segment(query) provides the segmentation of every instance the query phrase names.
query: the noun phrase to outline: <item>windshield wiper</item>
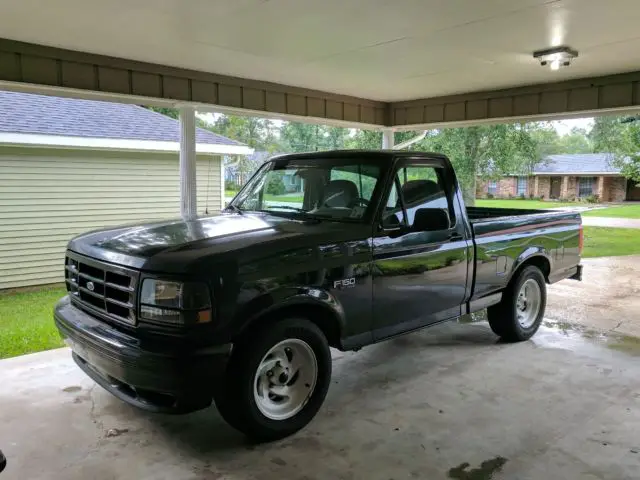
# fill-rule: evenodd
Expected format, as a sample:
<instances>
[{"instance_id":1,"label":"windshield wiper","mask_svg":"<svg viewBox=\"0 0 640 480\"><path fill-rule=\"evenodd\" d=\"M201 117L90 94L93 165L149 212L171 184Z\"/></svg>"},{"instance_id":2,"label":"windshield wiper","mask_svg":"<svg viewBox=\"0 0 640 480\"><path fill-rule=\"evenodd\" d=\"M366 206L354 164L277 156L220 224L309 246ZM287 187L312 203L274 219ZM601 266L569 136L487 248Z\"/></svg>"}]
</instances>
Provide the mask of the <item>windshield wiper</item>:
<instances>
[{"instance_id":1,"label":"windshield wiper","mask_svg":"<svg viewBox=\"0 0 640 480\"><path fill-rule=\"evenodd\" d=\"M243 215L244 213L243 209L242 209L237 206L233 204L228 204L224 210L225 211L231 210L232 211L239 214Z\"/></svg>"},{"instance_id":2,"label":"windshield wiper","mask_svg":"<svg viewBox=\"0 0 640 480\"><path fill-rule=\"evenodd\" d=\"M295 207L288 205L267 205L267 209L265 210L268 210L272 208L277 208L282 209L291 210L304 213L308 213L303 208Z\"/></svg>"}]
</instances>

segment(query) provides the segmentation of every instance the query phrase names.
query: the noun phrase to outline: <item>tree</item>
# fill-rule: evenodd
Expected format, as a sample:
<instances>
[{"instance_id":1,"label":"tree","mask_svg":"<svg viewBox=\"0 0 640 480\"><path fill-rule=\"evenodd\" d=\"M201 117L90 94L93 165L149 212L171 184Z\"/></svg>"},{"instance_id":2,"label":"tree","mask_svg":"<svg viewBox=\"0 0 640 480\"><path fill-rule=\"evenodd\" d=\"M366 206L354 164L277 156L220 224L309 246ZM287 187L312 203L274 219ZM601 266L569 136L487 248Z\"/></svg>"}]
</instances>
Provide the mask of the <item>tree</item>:
<instances>
[{"instance_id":1,"label":"tree","mask_svg":"<svg viewBox=\"0 0 640 480\"><path fill-rule=\"evenodd\" d=\"M267 119L255 117L228 115L220 115L213 124L207 124L206 128L214 132L245 144L256 150L274 152L278 150L277 139L273 122Z\"/></svg>"},{"instance_id":2,"label":"tree","mask_svg":"<svg viewBox=\"0 0 640 480\"><path fill-rule=\"evenodd\" d=\"M286 151L296 152L319 151L345 148L349 134L349 130L345 128L324 126L317 124L308 124L296 122L287 122L280 128L280 138L282 146Z\"/></svg>"},{"instance_id":3,"label":"tree","mask_svg":"<svg viewBox=\"0 0 640 480\"><path fill-rule=\"evenodd\" d=\"M609 154L609 162L614 166L618 167L624 176L636 182L640 182L640 121L634 117L627 118L621 117L602 116L594 118L594 124L589 134L593 147L594 152Z\"/></svg>"},{"instance_id":4,"label":"tree","mask_svg":"<svg viewBox=\"0 0 640 480\"><path fill-rule=\"evenodd\" d=\"M574 127L569 133L558 137L557 142L557 146L560 151L555 153L579 154L586 153L590 153L593 151L593 147L586 131L586 130L580 128Z\"/></svg>"},{"instance_id":5,"label":"tree","mask_svg":"<svg viewBox=\"0 0 640 480\"><path fill-rule=\"evenodd\" d=\"M442 152L451 159L462 187L466 202L471 206L475 198L475 185L477 177L493 178L506 174L524 174L529 172L535 163L539 162L538 145L532 133L539 127L535 125L506 124L500 125L448 128L428 132L425 138L411 146L411 150ZM350 140L350 148L381 148L381 132L367 132L360 131ZM416 136L420 132L402 132L395 134L395 142L399 143Z\"/></svg>"}]
</instances>

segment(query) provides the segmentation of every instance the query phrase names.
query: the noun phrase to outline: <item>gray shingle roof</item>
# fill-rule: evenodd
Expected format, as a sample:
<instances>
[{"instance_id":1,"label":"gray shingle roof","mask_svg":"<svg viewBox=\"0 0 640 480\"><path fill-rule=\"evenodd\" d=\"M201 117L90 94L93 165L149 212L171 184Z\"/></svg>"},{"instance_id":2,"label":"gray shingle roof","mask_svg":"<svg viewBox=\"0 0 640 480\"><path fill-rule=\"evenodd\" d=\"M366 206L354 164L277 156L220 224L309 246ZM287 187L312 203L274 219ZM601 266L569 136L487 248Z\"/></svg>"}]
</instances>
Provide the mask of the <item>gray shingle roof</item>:
<instances>
[{"instance_id":1,"label":"gray shingle roof","mask_svg":"<svg viewBox=\"0 0 640 480\"><path fill-rule=\"evenodd\" d=\"M592 154L570 154L550 155L544 158L543 161L534 168L534 174L572 173L619 173L620 169L610 164L612 156L607 153L594 153Z\"/></svg>"},{"instance_id":2,"label":"gray shingle roof","mask_svg":"<svg viewBox=\"0 0 640 480\"><path fill-rule=\"evenodd\" d=\"M164 115L136 105L66 98L5 91L0 91L0 132L85 137L178 142L180 133L179 122ZM196 132L196 142L202 144L233 145L243 145L238 142L206 130L198 128Z\"/></svg>"}]
</instances>

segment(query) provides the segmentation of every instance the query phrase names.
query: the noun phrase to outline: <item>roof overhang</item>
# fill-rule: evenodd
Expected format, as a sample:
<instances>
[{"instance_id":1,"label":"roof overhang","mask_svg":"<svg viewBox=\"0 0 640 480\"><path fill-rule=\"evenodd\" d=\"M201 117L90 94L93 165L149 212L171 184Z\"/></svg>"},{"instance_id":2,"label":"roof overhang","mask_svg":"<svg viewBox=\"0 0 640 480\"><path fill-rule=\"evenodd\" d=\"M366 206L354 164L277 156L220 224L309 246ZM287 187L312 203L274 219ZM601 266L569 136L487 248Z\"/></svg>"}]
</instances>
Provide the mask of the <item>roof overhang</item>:
<instances>
[{"instance_id":1,"label":"roof overhang","mask_svg":"<svg viewBox=\"0 0 640 480\"><path fill-rule=\"evenodd\" d=\"M15 133L0 133L0 145L9 146L20 146L77 149L152 152L180 152L179 142L103 138L79 137L33 134ZM224 145L196 143L196 154L221 155L251 155L255 149L240 145Z\"/></svg>"},{"instance_id":2,"label":"roof overhang","mask_svg":"<svg viewBox=\"0 0 640 480\"><path fill-rule=\"evenodd\" d=\"M640 109L640 40L637 34L638 1L520 0L511 3L501 0L460 0L456 2L367 2L363 0L300 0L293 2L254 0L187 2L176 0L112 0L59 0L53 3L24 0L1 9L0 30L7 39L0 39L0 88L25 89L38 93L74 96L102 95L113 101L168 105L189 104L196 108L313 121L344 126L406 130L485 123L562 118ZM566 44L579 51L579 58L569 67L552 72L533 58L533 51Z\"/></svg>"}]
</instances>

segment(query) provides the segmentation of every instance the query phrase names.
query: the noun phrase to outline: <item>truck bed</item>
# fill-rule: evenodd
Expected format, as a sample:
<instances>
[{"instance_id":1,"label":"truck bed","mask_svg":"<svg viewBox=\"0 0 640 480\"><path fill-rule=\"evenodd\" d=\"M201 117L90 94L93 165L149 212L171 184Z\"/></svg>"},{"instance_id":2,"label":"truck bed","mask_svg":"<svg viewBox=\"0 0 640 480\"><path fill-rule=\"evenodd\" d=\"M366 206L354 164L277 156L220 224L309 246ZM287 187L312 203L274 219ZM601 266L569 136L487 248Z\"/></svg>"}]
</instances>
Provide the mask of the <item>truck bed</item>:
<instances>
[{"instance_id":1,"label":"truck bed","mask_svg":"<svg viewBox=\"0 0 640 480\"><path fill-rule=\"evenodd\" d=\"M505 208L479 207L469 207L468 205L467 210L468 217L471 222L502 217L509 217L547 213L553 213L558 211L556 211L529 209Z\"/></svg>"},{"instance_id":2,"label":"truck bed","mask_svg":"<svg viewBox=\"0 0 640 480\"><path fill-rule=\"evenodd\" d=\"M467 207L468 218L472 228L476 259L476 271L474 289L474 297L480 297L497 291L504 287L508 277L507 273L520 261L518 257L536 254L541 255L549 261L549 282L566 277L565 272L576 268L580 259L579 245L581 218L578 212L558 210L541 210ZM499 275L504 270L504 276Z\"/></svg>"}]
</instances>

